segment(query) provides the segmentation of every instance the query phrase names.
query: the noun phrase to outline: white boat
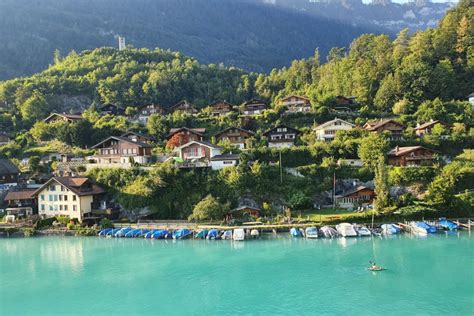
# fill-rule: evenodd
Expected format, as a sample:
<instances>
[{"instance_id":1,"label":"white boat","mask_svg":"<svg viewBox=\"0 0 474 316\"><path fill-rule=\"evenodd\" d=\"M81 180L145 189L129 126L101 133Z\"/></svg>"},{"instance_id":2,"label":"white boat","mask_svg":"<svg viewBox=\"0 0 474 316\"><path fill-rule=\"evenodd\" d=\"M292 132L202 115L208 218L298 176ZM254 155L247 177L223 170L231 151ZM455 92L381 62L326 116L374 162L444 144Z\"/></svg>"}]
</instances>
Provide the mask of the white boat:
<instances>
[{"instance_id":1,"label":"white boat","mask_svg":"<svg viewBox=\"0 0 474 316\"><path fill-rule=\"evenodd\" d=\"M232 230L226 230L226 232L225 230L221 236L221 239L225 240L229 240L233 239L233 234Z\"/></svg>"},{"instance_id":2,"label":"white boat","mask_svg":"<svg viewBox=\"0 0 474 316\"><path fill-rule=\"evenodd\" d=\"M305 230L305 237L310 239L314 238L318 238L318 231L316 227L307 227Z\"/></svg>"},{"instance_id":3,"label":"white boat","mask_svg":"<svg viewBox=\"0 0 474 316\"><path fill-rule=\"evenodd\" d=\"M338 236L338 232L333 228L329 226L323 226L320 230L321 234L326 238L331 238L336 237Z\"/></svg>"},{"instance_id":4,"label":"white boat","mask_svg":"<svg viewBox=\"0 0 474 316\"><path fill-rule=\"evenodd\" d=\"M360 225L353 225L355 230L356 231L358 236L371 236L371 232L370 231L366 226Z\"/></svg>"},{"instance_id":5,"label":"white boat","mask_svg":"<svg viewBox=\"0 0 474 316\"><path fill-rule=\"evenodd\" d=\"M258 238L260 234L258 230L256 229L252 229L250 233L252 239L254 239Z\"/></svg>"},{"instance_id":6,"label":"white boat","mask_svg":"<svg viewBox=\"0 0 474 316\"><path fill-rule=\"evenodd\" d=\"M244 229L234 229L233 234L233 240L236 241L243 241L245 238L245 233Z\"/></svg>"},{"instance_id":7,"label":"white boat","mask_svg":"<svg viewBox=\"0 0 474 316\"><path fill-rule=\"evenodd\" d=\"M357 232L355 230L352 224L348 223L342 223L337 225L336 224L336 229L339 234L344 237L355 237L357 236Z\"/></svg>"}]
</instances>

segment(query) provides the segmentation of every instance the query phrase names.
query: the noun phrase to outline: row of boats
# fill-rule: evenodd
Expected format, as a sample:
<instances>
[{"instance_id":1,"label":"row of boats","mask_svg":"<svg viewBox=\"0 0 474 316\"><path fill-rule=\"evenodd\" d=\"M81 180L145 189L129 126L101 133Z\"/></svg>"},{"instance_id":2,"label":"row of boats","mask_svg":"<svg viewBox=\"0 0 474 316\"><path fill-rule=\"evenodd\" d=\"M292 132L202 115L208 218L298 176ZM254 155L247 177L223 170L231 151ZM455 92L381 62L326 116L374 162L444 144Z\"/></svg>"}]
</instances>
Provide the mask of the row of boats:
<instances>
[{"instance_id":1,"label":"row of boats","mask_svg":"<svg viewBox=\"0 0 474 316\"><path fill-rule=\"evenodd\" d=\"M164 229L146 229L127 227L121 228L107 228L100 231L98 235L104 237L117 237L134 238L157 239L185 239L190 238L201 239L216 240L220 239L225 240L234 240L239 241L247 239L254 239L260 236L258 229L245 230L241 228L233 229L234 230L203 229L196 231L184 228L171 231Z\"/></svg>"},{"instance_id":2,"label":"row of boats","mask_svg":"<svg viewBox=\"0 0 474 316\"><path fill-rule=\"evenodd\" d=\"M401 226L393 223L387 224L383 224L380 228L370 229L363 225L346 223L342 223L335 226L335 228L328 226L324 226L319 229L315 227L300 228L294 227L290 229L290 234L294 237L317 238L319 237L330 238L341 236L342 237L360 237L376 235L395 235L401 233L403 229ZM408 224L404 228L413 233L419 235L428 235L442 230L445 231L455 231L459 228L457 224L442 217L435 225L433 225L423 221L415 221Z\"/></svg>"},{"instance_id":3,"label":"row of boats","mask_svg":"<svg viewBox=\"0 0 474 316\"><path fill-rule=\"evenodd\" d=\"M412 222L403 226L393 223L381 225L379 228L369 228L361 224L340 223L334 227L330 226L324 226L318 229L317 227L310 227L302 228L294 227L290 229L290 234L294 237L317 238L322 237L326 238L343 237L356 237L388 235L395 235L401 233L403 229L419 235L426 235L435 233L441 230L454 231L458 229L458 225L451 221L442 218L433 225L423 221ZM195 231L185 228L170 231L165 229L149 229L126 227L121 228L109 228L103 229L99 232L98 236L109 237L142 238L149 239L185 239L189 238L213 240L232 240L241 241L247 239L254 239L259 237L260 233L258 229L248 229L240 228L224 230L212 229L202 229Z\"/></svg>"}]
</instances>

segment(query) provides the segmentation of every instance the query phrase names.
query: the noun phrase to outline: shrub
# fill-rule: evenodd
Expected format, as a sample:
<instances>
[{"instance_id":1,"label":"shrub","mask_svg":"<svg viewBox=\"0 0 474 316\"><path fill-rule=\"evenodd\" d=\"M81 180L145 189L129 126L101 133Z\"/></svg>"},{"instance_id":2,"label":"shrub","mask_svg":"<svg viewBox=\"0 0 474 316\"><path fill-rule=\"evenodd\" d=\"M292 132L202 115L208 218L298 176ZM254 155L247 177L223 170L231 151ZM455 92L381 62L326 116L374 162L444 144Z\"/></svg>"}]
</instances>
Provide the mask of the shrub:
<instances>
[{"instance_id":1,"label":"shrub","mask_svg":"<svg viewBox=\"0 0 474 316\"><path fill-rule=\"evenodd\" d=\"M102 229L108 228L112 228L113 227L113 223L108 219L107 218L103 218L103 220L102 218L99 224Z\"/></svg>"}]
</instances>

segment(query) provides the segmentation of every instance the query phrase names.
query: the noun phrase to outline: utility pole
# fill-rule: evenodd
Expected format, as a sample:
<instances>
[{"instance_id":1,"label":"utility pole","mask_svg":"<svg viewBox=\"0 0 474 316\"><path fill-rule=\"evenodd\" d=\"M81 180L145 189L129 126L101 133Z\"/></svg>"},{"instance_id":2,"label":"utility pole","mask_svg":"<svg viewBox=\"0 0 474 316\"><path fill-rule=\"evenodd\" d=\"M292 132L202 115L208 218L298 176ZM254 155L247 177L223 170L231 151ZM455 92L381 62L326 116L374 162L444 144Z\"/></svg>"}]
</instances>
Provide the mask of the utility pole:
<instances>
[{"instance_id":1,"label":"utility pole","mask_svg":"<svg viewBox=\"0 0 474 316\"><path fill-rule=\"evenodd\" d=\"M280 173L280 182L282 185L283 181L283 177L282 164L282 153L280 148L279 153L279 157Z\"/></svg>"},{"instance_id":2,"label":"utility pole","mask_svg":"<svg viewBox=\"0 0 474 316\"><path fill-rule=\"evenodd\" d=\"M333 188L332 192L333 198L333 207L335 210L336 205L335 194L336 184L336 180L335 171L333 174Z\"/></svg>"}]
</instances>

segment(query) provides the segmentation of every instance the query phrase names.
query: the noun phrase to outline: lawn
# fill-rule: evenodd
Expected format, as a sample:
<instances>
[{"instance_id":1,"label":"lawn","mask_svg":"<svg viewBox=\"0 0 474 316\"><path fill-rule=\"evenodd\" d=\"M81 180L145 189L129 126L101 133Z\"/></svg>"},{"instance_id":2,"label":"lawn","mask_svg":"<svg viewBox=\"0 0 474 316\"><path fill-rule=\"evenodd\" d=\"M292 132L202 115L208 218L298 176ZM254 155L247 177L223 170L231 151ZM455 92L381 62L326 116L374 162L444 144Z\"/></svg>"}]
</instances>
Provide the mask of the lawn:
<instances>
[{"instance_id":1,"label":"lawn","mask_svg":"<svg viewBox=\"0 0 474 316\"><path fill-rule=\"evenodd\" d=\"M362 217L372 213L370 211L359 213L350 210L344 209L322 209L320 210L313 210L302 213L301 216L302 219L308 219L311 221L320 222L324 222L339 221L349 217L353 218L356 217Z\"/></svg>"}]
</instances>

